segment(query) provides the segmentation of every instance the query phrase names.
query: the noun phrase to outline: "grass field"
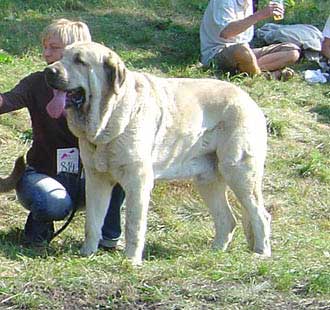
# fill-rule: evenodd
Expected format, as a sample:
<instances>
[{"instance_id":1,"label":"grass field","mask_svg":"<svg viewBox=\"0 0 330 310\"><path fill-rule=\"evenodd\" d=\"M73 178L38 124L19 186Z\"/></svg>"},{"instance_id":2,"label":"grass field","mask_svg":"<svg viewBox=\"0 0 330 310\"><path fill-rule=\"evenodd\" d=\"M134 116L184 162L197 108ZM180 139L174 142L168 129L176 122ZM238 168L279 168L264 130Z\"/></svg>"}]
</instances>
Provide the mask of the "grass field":
<instances>
[{"instance_id":1,"label":"grass field","mask_svg":"<svg viewBox=\"0 0 330 310\"><path fill-rule=\"evenodd\" d=\"M241 225L237 230L229 250L224 253L211 250L213 227L208 211L190 182L156 183L150 208L144 265L140 268L132 268L121 252L101 251L89 258L79 256L79 249L84 237L84 213L79 213L65 232L52 242L49 247L38 251L21 246L22 230L28 213L18 204L14 192L0 195L0 309L218 309L330 309L330 213L328 202L330 198L330 144L329 140L330 108L330 84L307 84L302 77L302 70L316 67L313 63L302 62L295 67L298 74L288 82L268 81L261 77L221 76L246 90L259 104L269 120L269 146L264 182L264 196L267 209L272 215L272 243L273 255L270 259L260 260L248 251ZM47 1L1 0L0 8L0 92L8 90L27 74L43 68L39 36L42 28L55 18L63 17L82 20L88 23L94 39L114 49L124 60L129 69L150 72L163 76L190 77L217 77L212 69L204 70L196 66L199 55L199 23L207 2L206 0L131 0L85 1L69 0ZM0 173L5 176L11 169L15 158L28 149L31 136L30 123L26 110L0 116ZM329 0L290 0L283 23L312 23L321 29L329 12ZM234 197L229 196L239 215L240 211Z\"/></svg>"}]
</instances>

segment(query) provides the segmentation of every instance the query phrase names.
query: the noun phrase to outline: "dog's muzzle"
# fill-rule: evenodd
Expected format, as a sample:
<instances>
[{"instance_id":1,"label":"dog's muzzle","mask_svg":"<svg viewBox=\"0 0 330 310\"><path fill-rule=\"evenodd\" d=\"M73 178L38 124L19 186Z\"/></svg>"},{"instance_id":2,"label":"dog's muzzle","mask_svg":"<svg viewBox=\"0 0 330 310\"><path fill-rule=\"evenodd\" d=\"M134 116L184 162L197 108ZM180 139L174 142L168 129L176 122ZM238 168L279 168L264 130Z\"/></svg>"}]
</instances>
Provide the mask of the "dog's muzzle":
<instances>
[{"instance_id":1,"label":"dog's muzzle","mask_svg":"<svg viewBox=\"0 0 330 310\"><path fill-rule=\"evenodd\" d=\"M63 76L63 71L56 67L46 67L44 71L47 84L51 87L57 89L65 89L65 85L66 83L63 78L60 77Z\"/></svg>"},{"instance_id":2,"label":"dog's muzzle","mask_svg":"<svg viewBox=\"0 0 330 310\"><path fill-rule=\"evenodd\" d=\"M68 89L68 81L63 78L64 74L63 70L60 69L60 67L50 66L45 69L45 76L47 84L51 87L62 91L66 92L65 108L74 107L78 109L85 103L86 99L85 91L82 87L78 87L73 89Z\"/></svg>"}]
</instances>

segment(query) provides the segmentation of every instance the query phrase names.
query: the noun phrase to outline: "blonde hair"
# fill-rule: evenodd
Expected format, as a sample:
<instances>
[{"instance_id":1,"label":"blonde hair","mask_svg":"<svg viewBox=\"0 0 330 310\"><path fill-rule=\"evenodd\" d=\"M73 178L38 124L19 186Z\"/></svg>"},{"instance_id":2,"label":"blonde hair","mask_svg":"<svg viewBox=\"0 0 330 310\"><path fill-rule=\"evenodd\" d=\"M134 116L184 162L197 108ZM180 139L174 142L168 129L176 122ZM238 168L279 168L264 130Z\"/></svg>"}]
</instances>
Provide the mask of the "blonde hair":
<instances>
[{"instance_id":1,"label":"blonde hair","mask_svg":"<svg viewBox=\"0 0 330 310\"><path fill-rule=\"evenodd\" d=\"M72 43L79 41L86 41L90 42L92 40L90 32L88 26L84 23L80 21L71 21L67 19L59 19L54 21L44 29L42 33L41 38L42 44L46 40L53 36L57 36L62 42L66 46Z\"/></svg>"}]
</instances>

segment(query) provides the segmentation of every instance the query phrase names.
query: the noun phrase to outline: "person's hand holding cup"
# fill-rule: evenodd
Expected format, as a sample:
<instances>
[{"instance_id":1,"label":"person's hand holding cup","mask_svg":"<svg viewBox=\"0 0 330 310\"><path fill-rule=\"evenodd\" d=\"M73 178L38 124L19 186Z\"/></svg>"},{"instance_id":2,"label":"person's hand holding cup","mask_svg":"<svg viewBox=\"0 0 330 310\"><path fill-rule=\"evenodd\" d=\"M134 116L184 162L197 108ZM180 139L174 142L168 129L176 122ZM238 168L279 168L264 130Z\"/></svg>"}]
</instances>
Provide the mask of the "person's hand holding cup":
<instances>
[{"instance_id":1,"label":"person's hand holding cup","mask_svg":"<svg viewBox=\"0 0 330 310\"><path fill-rule=\"evenodd\" d=\"M282 20L284 17L284 0L273 0L269 3L274 4L276 4L276 6L274 6L273 15L273 17L275 21Z\"/></svg>"}]
</instances>

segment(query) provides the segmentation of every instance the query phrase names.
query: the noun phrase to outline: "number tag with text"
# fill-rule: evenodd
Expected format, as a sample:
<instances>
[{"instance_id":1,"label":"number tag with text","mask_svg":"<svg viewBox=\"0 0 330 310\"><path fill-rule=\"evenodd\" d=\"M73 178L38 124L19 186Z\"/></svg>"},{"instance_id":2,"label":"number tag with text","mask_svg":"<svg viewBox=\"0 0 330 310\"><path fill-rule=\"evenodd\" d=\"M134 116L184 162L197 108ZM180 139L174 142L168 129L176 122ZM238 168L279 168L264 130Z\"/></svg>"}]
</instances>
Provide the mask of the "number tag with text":
<instances>
[{"instance_id":1,"label":"number tag with text","mask_svg":"<svg viewBox=\"0 0 330 310\"><path fill-rule=\"evenodd\" d=\"M79 169L79 150L76 148L65 148L61 149L57 149L57 173L59 174L60 172L75 173L77 174Z\"/></svg>"}]
</instances>

